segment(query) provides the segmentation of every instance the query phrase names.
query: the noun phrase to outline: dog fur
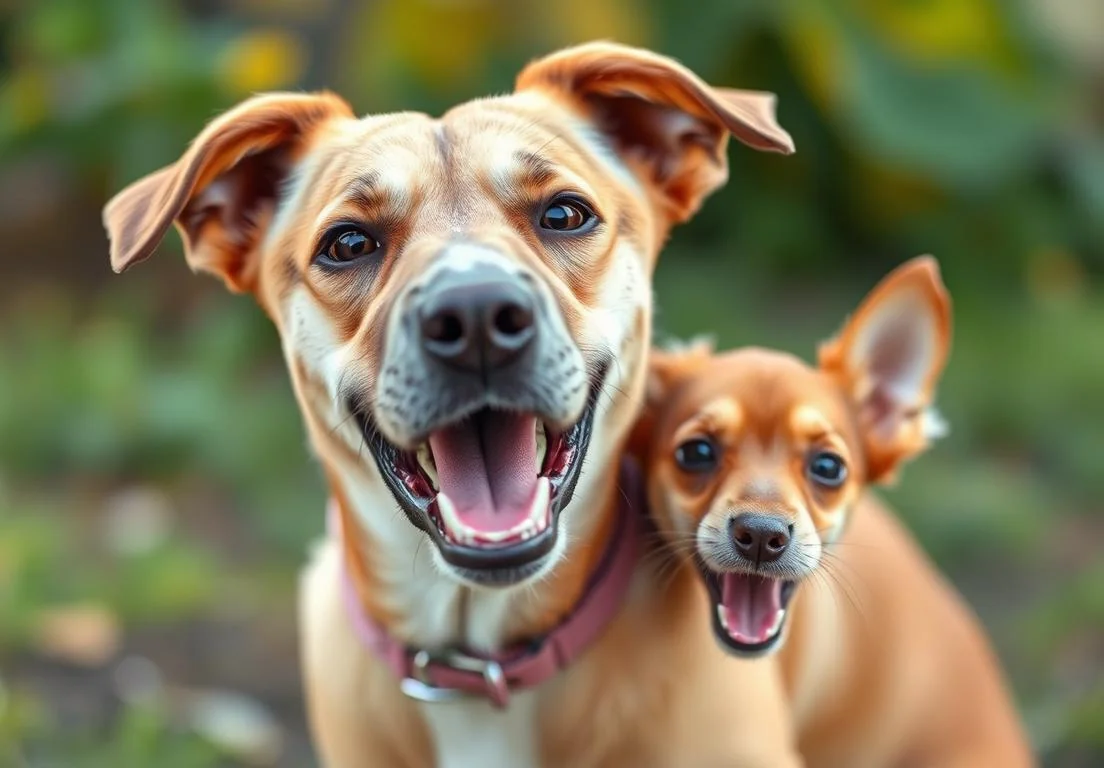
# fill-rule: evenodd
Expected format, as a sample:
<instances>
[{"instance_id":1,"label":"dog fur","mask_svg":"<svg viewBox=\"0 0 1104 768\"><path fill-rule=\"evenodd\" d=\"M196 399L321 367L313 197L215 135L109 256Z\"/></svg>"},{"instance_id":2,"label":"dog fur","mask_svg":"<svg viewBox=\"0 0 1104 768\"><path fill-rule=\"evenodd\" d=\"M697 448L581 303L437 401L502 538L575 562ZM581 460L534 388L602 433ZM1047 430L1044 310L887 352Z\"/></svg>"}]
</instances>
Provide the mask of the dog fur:
<instances>
[{"instance_id":1,"label":"dog fur","mask_svg":"<svg viewBox=\"0 0 1104 768\"><path fill-rule=\"evenodd\" d=\"M691 578L659 579L649 560L640 564L626 604L598 643L572 667L537 689L516 694L505 712L481 700L425 705L404 697L393 675L358 643L340 601L341 570L348 570L365 611L401 640L421 648L457 645L488 652L547 631L575 604L610 535L616 504L616 468L643 391L651 321L650 277L659 251L673 226L686 220L727 177L726 146L729 135L754 148L789 154L793 143L775 121L772 95L710 87L679 64L653 52L595 42L554 53L525 67L512 94L460 104L439 118L409 112L356 118L348 104L332 94L274 94L253 98L210 123L178 162L125 188L104 210L117 272L150 256L173 223L180 232L190 266L220 277L232 291L252 293L280 333L295 393L347 535L321 543L303 577L300 604L303 667L311 728L326 766L711 766L796 764L777 669L725 657L699 619L704 606ZM541 354L552 362L526 373L527 406L555 428L579 418L603 360L610 365L597 393L593 438L573 499L556 521L556 547L515 583L489 587L448 559L439 545L403 514L368 453L359 417L371 419L379 438L405 451L461 411L449 402L449 378L412 353L406 322L417 293L432 290L445 267L453 273L474 268L495 270L529 289L541 312ZM584 234L554 237L535 226L542 210L564 190L584 200L599 222ZM336 251L326 234L343 222L360 227L348 246ZM504 391L476 389L462 406L494 404Z\"/></svg>"},{"instance_id":2,"label":"dog fur","mask_svg":"<svg viewBox=\"0 0 1104 768\"><path fill-rule=\"evenodd\" d=\"M644 457L652 510L682 569L708 580L729 577L729 597L718 587L701 623L713 623L720 640L781 670L802 755L811 766L1030 766L1034 762L996 661L973 614L892 515L866 489L886 481L944 430L931 402L952 341L950 300L933 259L921 256L893 272L868 297L836 338L821 346L817 369L781 351L747 348L713 355L706 344L653 355L648 405L633 438L634 449ZM745 633L756 627L751 600L768 601L768 591L788 582L797 588L780 626L752 645L729 638L730 626L713 615L721 611ZM747 613L725 613L725 601L745 609ZM746 583L752 598L735 594Z\"/></svg>"}]
</instances>

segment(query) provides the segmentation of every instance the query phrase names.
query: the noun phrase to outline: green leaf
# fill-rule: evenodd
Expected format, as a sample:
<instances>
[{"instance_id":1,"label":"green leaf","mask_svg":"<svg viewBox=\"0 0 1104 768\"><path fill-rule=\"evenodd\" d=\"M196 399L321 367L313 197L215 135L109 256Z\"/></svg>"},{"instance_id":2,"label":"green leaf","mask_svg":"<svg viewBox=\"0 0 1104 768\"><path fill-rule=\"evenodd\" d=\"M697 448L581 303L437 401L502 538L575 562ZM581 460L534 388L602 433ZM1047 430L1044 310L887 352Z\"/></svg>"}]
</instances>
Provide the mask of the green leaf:
<instances>
[{"instance_id":1,"label":"green leaf","mask_svg":"<svg viewBox=\"0 0 1104 768\"><path fill-rule=\"evenodd\" d=\"M978 190L996 188L1037 161L1051 119L1049 105L1029 89L1018 93L990 73L978 69L945 65L927 67L900 58L856 21L840 15L835 17L844 44L840 53L844 63L838 103L834 107L837 119L852 136L850 141L883 162L924 175L953 186Z\"/></svg>"}]
</instances>

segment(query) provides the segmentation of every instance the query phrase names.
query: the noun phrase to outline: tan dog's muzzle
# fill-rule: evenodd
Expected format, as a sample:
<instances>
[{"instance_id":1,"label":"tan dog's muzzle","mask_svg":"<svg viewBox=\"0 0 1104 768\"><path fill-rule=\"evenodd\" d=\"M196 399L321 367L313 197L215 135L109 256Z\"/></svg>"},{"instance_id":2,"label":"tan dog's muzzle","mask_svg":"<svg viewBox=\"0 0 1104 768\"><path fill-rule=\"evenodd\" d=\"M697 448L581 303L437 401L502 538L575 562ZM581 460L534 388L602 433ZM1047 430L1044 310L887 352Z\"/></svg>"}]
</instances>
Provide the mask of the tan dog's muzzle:
<instances>
[{"instance_id":1,"label":"tan dog's muzzle","mask_svg":"<svg viewBox=\"0 0 1104 768\"><path fill-rule=\"evenodd\" d=\"M605 358L598 353L588 362L570 332L551 288L516 257L483 244L461 241L448 243L424 262L419 277L408 285L391 307L374 403L353 403L381 473L411 521L433 538L444 560L471 581L512 580L542 566L556 544L558 514L572 493L588 443L597 395L604 380Z\"/></svg>"},{"instance_id":2,"label":"tan dog's muzzle","mask_svg":"<svg viewBox=\"0 0 1104 768\"><path fill-rule=\"evenodd\" d=\"M434 431L487 408L532 413L552 430L570 427L580 416L587 401L588 364L570 333L552 291L517 260L483 245L461 242L447 244L393 306L388 321L374 416L384 437L407 450L418 447Z\"/></svg>"}]
</instances>

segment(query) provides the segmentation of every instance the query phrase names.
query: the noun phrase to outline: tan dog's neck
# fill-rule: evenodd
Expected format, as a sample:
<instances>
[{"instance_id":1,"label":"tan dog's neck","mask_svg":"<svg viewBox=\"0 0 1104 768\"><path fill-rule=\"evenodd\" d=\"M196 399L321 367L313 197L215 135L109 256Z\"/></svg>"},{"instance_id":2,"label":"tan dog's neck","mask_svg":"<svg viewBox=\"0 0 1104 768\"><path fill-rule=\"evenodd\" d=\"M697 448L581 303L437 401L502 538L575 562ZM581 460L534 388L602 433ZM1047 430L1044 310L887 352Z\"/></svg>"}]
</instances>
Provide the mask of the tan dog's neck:
<instances>
[{"instance_id":1,"label":"tan dog's neck","mask_svg":"<svg viewBox=\"0 0 1104 768\"><path fill-rule=\"evenodd\" d=\"M381 529L366 522L384 505L394 506L381 483L373 490L371 478L331 469L327 473L332 495L340 511L343 529L352 533L343 537L342 546L347 570L366 612L397 639L419 647L459 646L478 652L492 652L521 641L537 638L549 632L572 611L610 541L616 515L616 475L595 478L594 484L578 489L575 504L588 523L571 549L571 554L542 579L539 594L529 589L504 591L474 588L440 575L416 530L409 526ZM396 509L397 522L405 523Z\"/></svg>"}]
</instances>

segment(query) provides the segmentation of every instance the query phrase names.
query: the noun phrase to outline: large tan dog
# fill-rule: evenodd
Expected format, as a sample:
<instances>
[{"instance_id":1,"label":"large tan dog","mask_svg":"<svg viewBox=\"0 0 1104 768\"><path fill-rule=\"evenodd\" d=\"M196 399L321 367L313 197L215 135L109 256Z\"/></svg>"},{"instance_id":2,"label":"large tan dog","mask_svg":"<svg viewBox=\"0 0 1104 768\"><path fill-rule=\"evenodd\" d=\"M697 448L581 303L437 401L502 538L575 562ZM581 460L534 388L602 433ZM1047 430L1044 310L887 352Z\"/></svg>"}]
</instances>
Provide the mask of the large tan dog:
<instances>
[{"instance_id":1,"label":"large tan dog","mask_svg":"<svg viewBox=\"0 0 1104 768\"><path fill-rule=\"evenodd\" d=\"M411 112L359 118L334 95L267 95L246 102L208 125L178 162L124 189L104 210L116 271L149 257L175 222L192 268L220 276L233 291L252 293L279 330L298 401L330 484L338 523L303 579L301 600L302 640L310 719L324 763L333 766L778 766L793 762L779 680L770 666L728 659L700 620L705 603L692 579L659 580L646 559L629 562L633 580L621 596L602 563L623 562L634 512L617 491L618 461L642 391L651 323L650 277L657 253L673 225L686 220L727 177L727 136L757 149L790 153L791 139L775 122L772 96L710 87L670 59L613 44L588 44L535 61L520 74L514 94L462 104L438 119ZM521 668L507 650L551 664L556 676Z\"/></svg>"},{"instance_id":2,"label":"large tan dog","mask_svg":"<svg viewBox=\"0 0 1104 768\"><path fill-rule=\"evenodd\" d=\"M941 423L930 407L950 346L951 308L934 259L923 256L897 269L872 292L836 338L821 347L818 369L779 351L749 348L713 355L704 347L653 355L649 401L632 442L646 458L651 509L683 568L700 573L713 602L701 621L712 625L719 641L739 657L762 657L783 669L802 755L813 766L1028 766L1033 761L997 665L976 620L892 515L864 493L869 486L886 480L939 433Z\"/></svg>"}]
</instances>

